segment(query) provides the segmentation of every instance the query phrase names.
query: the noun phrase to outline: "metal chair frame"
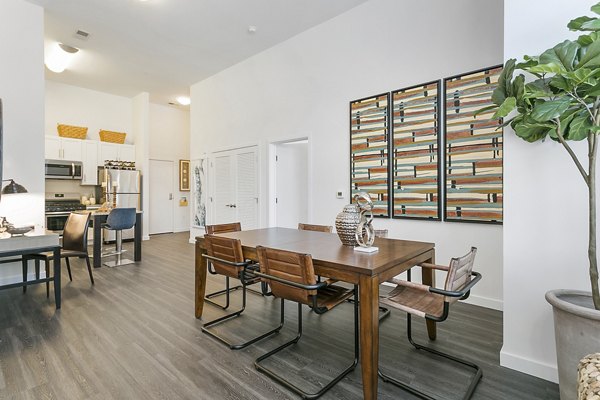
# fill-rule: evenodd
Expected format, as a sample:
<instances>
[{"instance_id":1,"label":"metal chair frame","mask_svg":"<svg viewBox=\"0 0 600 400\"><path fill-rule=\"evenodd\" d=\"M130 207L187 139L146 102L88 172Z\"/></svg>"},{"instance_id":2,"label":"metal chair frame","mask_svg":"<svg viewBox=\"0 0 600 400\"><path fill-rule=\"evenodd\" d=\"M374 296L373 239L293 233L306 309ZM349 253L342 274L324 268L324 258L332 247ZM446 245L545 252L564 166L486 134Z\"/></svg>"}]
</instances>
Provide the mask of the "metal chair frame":
<instances>
[{"instance_id":1,"label":"metal chair frame","mask_svg":"<svg viewBox=\"0 0 600 400\"><path fill-rule=\"evenodd\" d=\"M241 309L225 315L214 320L205 323L201 329L205 333L226 345L233 350L237 350L242 349L256 342L279 332L283 326L284 320L283 308L282 308L280 324L278 327L242 343L234 344L220 335L210 330L209 328L234 318L240 316L245 309L246 305L246 298L247 284L256 280L253 275L254 271L247 271L246 269L250 264L255 265L251 260L243 262L236 263L203 254L207 261L214 261L236 267L245 267L239 277L241 282L242 296L242 305ZM221 308L226 309L229 305L229 293L227 293L227 303L226 308L217 304ZM229 286L229 282L227 278L227 287Z\"/></svg>"},{"instance_id":2,"label":"metal chair frame","mask_svg":"<svg viewBox=\"0 0 600 400\"><path fill-rule=\"evenodd\" d=\"M224 310L227 310L230 305L230 296L231 292L236 291L243 288L243 285L237 285L233 287L230 287L230 277L225 275L225 284L226 288L221 290L216 291L212 293L206 294L204 300L208 303ZM253 293L261 296L265 296L266 289L264 284L261 282L261 291L255 290L251 288L246 285L246 290ZM220 304L211 299L222 295L226 295L226 300L225 305ZM208 265L208 272L212 275L220 275L212 268L212 264L209 259L207 259ZM222 263L222 260L218 261Z\"/></svg>"},{"instance_id":3,"label":"metal chair frame","mask_svg":"<svg viewBox=\"0 0 600 400\"><path fill-rule=\"evenodd\" d=\"M358 319L359 309L358 302L354 301L354 358L353 362L334 378L318 391L315 393L309 393L303 390L272 370L265 367L259 363L290 346L298 343L302 336L302 303L298 302L298 329L296 337L263 355L257 358L254 364L256 369L260 372L268 376L290 390L298 394L305 399L315 399L319 397L329 390L349 373L354 370L358 363L359 355L359 332ZM316 290L321 289L331 284L326 281L317 283L312 285L305 285L253 270L252 274L259 277L269 279L298 288L308 290ZM317 296L313 294L311 309L318 314L324 314L329 310L318 307ZM281 302L281 315L283 324L284 312L284 300L282 297ZM354 285L354 296L356 297L358 293L358 287Z\"/></svg>"},{"instance_id":4,"label":"metal chair frame","mask_svg":"<svg viewBox=\"0 0 600 400\"><path fill-rule=\"evenodd\" d=\"M466 392L462 398L464 400L470 399L483 374L481 369L478 365L450 354L416 343L412 338L412 331L411 314L407 312L407 337L409 342L418 350L424 350L428 352L461 364L475 370L475 374L471 380ZM460 291L449 291L433 287L429 287L429 292L438 294L449 297L458 298L461 300L467 299L473 286L481 279L481 274L472 270L471 274L474 278ZM382 372L381 368L378 368L378 374L384 382L388 382L393 384L420 398L427 400L439 400L440 398L433 397L429 394L419 390L392 377ZM444 300L443 311L441 316L426 314L424 318L437 322L441 322L447 319L449 312L449 302ZM411 270L407 270L407 281L411 282Z\"/></svg>"}]
</instances>

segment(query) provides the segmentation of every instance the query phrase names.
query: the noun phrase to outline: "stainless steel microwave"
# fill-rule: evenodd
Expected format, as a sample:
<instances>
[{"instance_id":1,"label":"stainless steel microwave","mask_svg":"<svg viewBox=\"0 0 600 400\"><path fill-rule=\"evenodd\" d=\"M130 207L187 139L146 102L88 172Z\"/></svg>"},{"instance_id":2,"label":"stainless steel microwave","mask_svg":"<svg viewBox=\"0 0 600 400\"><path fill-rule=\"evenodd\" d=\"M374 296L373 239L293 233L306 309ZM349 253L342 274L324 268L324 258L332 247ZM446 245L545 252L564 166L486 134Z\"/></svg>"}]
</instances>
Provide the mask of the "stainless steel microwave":
<instances>
[{"instance_id":1,"label":"stainless steel microwave","mask_svg":"<svg viewBox=\"0 0 600 400\"><path fill-rule=\"evenodd\" d=\"M77 161L55 160L46 160L45 165L45 179L82 179L82 163Z\"/></svg>"}]
</instances>

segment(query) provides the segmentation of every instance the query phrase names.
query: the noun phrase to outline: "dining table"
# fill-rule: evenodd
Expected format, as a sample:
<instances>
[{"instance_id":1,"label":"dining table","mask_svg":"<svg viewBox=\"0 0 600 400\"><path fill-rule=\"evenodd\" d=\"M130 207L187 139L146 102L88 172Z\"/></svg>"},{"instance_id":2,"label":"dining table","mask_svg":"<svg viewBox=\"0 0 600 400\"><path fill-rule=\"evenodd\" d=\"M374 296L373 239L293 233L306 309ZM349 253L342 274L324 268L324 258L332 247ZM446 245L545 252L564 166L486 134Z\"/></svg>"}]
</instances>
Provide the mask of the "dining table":
<instances>
[{"instance_id":1,"label":"dining table","mask_svg":"<svg viewBox=\"0 0 600 400\"><path fill-rule=\"evenodd\" d=\"M433 243L387 238L376 238L373 245L379 249L373 253L358 252L351 246L343 245L336 234L277 227L267 228L219 234L221 236L240 239L245 259L257 260L256 246L263 246L312 255L315 273L336 280L358 285L359 291L359 311L360 359L363 388L363 397L368 400L377 398L378 382L379 338L379 285L414 266L426 262L435 264L435 247ZM206 253L204 236L197 236L195 243L195 318L202 318L206 286L207 268L206 260L202 255ZM427 285L435 285L435 276L431 269L422 268L422 282ZM427 321L427 330L430 340L436 339L436 326L434 321Z\"/></svg>"}]
</instances>

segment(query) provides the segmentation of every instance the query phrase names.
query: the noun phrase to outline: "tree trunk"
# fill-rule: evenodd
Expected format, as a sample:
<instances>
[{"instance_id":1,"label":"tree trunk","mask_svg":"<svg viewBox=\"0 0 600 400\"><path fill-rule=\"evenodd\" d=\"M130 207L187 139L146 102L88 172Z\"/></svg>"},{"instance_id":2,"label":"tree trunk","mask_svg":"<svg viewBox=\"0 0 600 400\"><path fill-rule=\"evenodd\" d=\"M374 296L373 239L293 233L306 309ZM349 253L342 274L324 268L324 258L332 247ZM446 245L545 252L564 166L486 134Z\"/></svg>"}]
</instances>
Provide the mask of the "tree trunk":
<instances>
[{"instance_id":1,"label":"tree trunk","mask_svg":"<svg viewBox=\"0 0 600 400\"><path fill-rule=\"evenodd\" d=\"M600 310L600 295L598 277L596 242L596 186L595 181L596 165L596 158L597 148L595 143L593 144L590 143L589 151L588 178L589 204L589 235L588 256L590 265L589 266L589 273L591 282L592 294L595 309ZM594 137L593 140L597 140L600 138ZM588 140L592 138L591 134Z\"/></svg>"}]
</instances>

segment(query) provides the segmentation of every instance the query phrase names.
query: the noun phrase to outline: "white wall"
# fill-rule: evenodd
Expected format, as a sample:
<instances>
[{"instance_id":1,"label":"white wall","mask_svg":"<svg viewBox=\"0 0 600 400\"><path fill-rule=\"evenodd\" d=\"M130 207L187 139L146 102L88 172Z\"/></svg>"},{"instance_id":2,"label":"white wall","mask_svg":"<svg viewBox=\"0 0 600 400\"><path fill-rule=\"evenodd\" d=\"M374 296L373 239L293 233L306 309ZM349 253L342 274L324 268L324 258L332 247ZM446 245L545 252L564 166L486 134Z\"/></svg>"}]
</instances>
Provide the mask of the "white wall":
<instances>
[{"instance_id":1,"label":"white wall","mask_svg":"<svg viewBox=\"0 0 600 400\"><path fill-rule=\"evenodd\" d=\"M3 153L4 179L13 178L28 189L29 194L3 196L0 203L0 214L16 224L32 223L41 226L44 222L44 119L43 8L20 0L1 0L0 5L0 53L2 57L0 64L0 97L3 101L3 114L4 140ZM20 280L20 265L10 266L5 265L0 272L0 282L4 283L13 278Z\"/></svg>"},{"instance_id":2,"label":"white wall","mask_svg":"<svg viewBox=\"0 0 600 400\"><path fill-rule=\"evenodd\" d=\"M122 132L127 132L126 143L133 143L132 125L133 119L132 99L61 83L46 80L46 96L45 135L57 135L57 123L88 127L88 139L99 140L98 133L100 129Z\"/></svg>"},{"instance_id":3,"label":"white wall","mask_svg":"<svg viewBox=\"0 0 600 400\"><path fill-rule=\"evenodd\" d=\"M309 136L312 156L312 222L332 225L336 215L348 201L349 180L349 101L356 99L501 63L503 42L502 0L432 0L418 1L372 0L201 82L192 86L191 131L191 158L195 159L205 152L251 144L260 144L260 201L262 226L267 224L267 142ZM472 244L479 248L477 267L485 276L474 292L471 300L491 307L502 308L502 227L489 225L377 219L375 223L376 228L388 228L392 237L436 242L438 262L445 263L452 257L466 252ZM343 190L346 197L340 201L334 197L337 190ZM202 233L192 229L191 237Z\"/></svg>"},{"instance_id":4,"label":"white wall","mask_svg":"<svg viewBox=\"0 0 600 400\"><path fill-rule=\"evenodd\" d=\"M516 137L509 129L505 129L505 173L504 276L505 297L504 306L504 344L501 354L502 365L557 382L555 345L551 306L543 299L546 291L560 288L590 290L587 255L587 189L574 164L560 144L548 140L544 143L529 144ZM505 0L505 58L521 58L524 54L536 55L568 38L576 38L577 34L568 31L566 25L570 19L582 15L591 15L589 8L596 1L548 0ZM586 142L572 144L579 156L586 160Z\"/></svg>"},{"instance_id":5,"label":"white wall","mask_svg":"<svg viewBox=\"0 0 600 400\"><path fill-rule=\"evenodd\" d=\"M174 227L174 232L180 232L189 230L190 224L190 206L179 206L179 200L183 197L187 198L189 204L191 204L190 191L179 191L179 160L190 160L189 142L190 134L190 115L189 111L167 106L155 104L150 104L150 159L173 161L174 165L173 187L174 199L173 203Z\"/></svg>"}]
</instances>

